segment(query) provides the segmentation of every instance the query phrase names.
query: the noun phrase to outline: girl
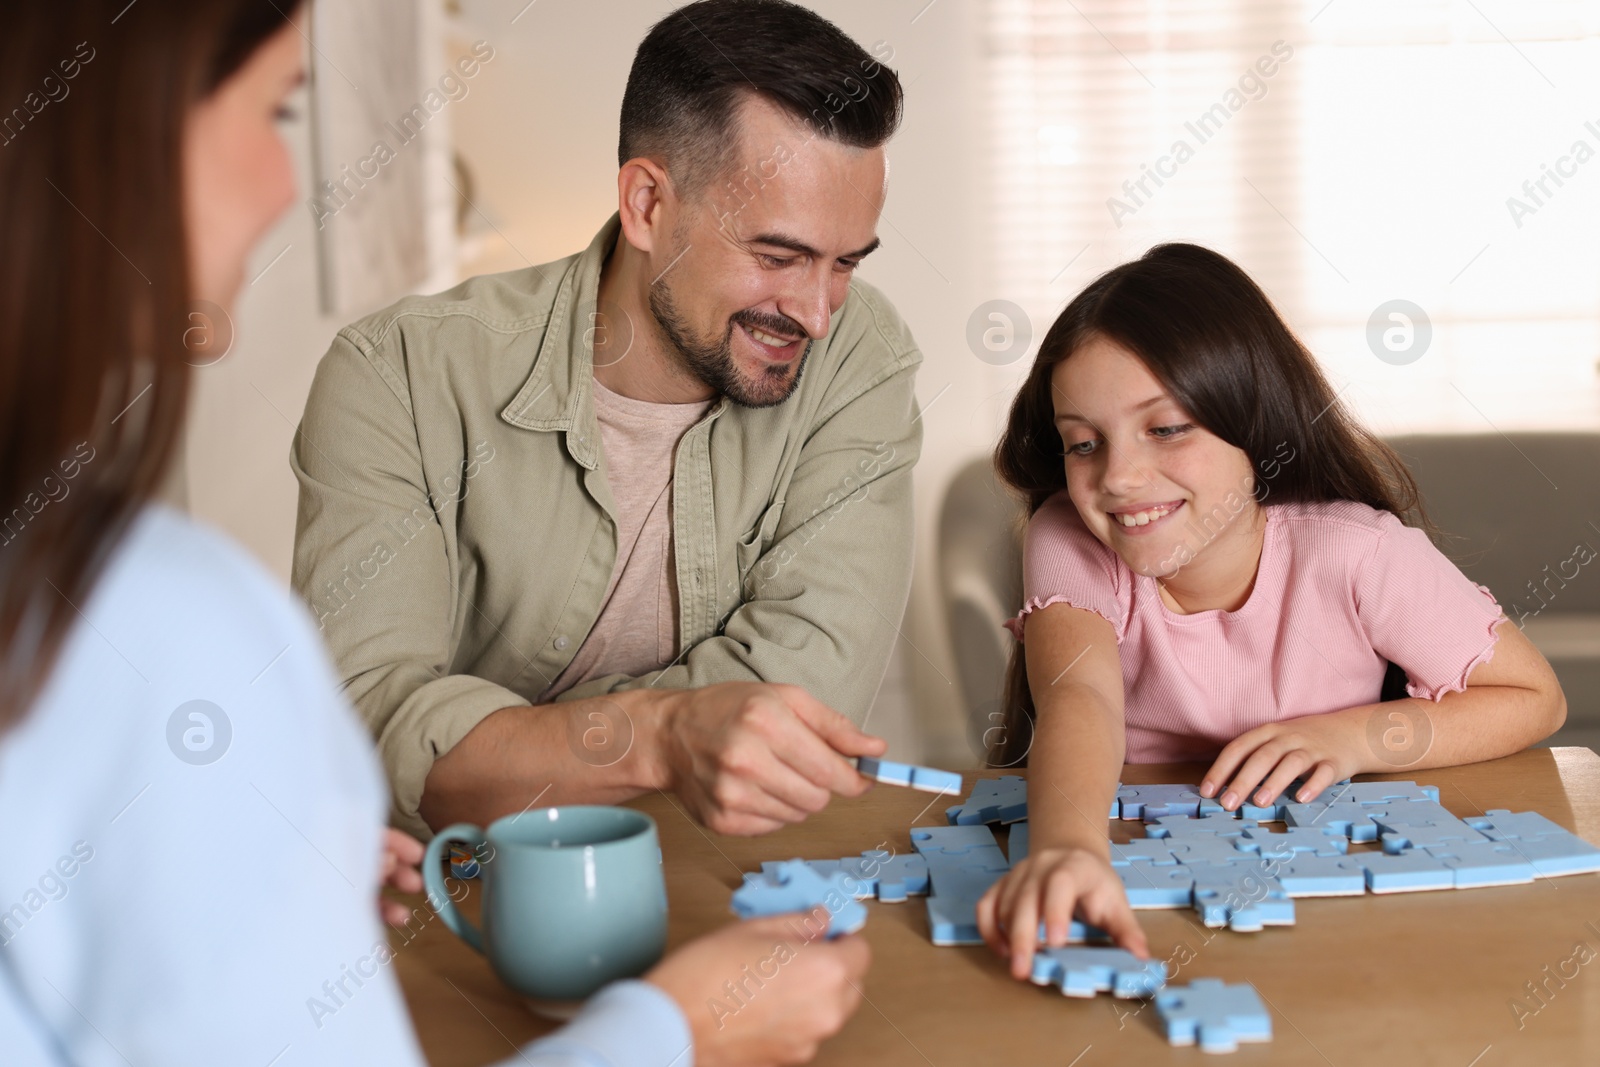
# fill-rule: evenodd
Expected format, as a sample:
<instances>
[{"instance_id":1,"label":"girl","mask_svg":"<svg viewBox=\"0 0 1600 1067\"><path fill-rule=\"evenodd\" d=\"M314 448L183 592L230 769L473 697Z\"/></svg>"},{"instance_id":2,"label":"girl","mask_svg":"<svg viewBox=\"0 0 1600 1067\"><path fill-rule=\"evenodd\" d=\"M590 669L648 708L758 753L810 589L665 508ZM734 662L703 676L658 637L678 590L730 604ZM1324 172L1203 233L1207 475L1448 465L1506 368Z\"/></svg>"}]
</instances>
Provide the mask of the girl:
<instances>
[{"instance_id":1,"label":"girl","mask_svg":"<svg viewBox=\"0 0 1600 1067\"><path fill-rule=\"evenodd\" d=\"M1309 800L1338 779L1359 773L1445 766L1500 757L1546 737L1565 721L1565 699L1550 667L1485 589L1466 579L1409 520L1422 515L1416 485L1397 454L1350 418L1311 357L1250 278L1225 257L1192 245L1169 243L1100 277L1070 304L1052 327L1015 402L995 459L999 475L1028 500L1023 609L1008 626L1019 640L1008 683L1007 729L992 762L1012 766L1031 756L1032 855L991 889L978 908L985 939L1026 978L1042 920L1048 945L1061 946L1075 912L1142 957L1148 946L1110 863L1105 821L1123 762L1209 761L1200 792L1234 811L1246 798L1263 805L1301 778L1295 800ZM1407 675L1404 703L1378 703L1389 663Z\"/></svg>"}]
</instances>

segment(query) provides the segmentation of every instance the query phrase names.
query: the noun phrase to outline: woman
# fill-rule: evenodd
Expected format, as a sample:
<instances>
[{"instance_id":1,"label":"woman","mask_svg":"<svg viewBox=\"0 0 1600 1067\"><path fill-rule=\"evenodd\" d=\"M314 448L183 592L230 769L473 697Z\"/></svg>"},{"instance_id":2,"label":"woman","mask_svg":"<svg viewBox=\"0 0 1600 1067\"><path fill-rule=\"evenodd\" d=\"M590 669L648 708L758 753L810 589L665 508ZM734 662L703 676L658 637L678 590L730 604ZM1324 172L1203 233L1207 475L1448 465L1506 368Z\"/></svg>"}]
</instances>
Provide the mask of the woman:
<instances>
[{"instance_id":1,"label":"woman","mask_svg":"<svg viewBox=\"0 0 1600 1067\"><path fill-rule=\"evenodd\" d=\"M295 196L290 160L274 126L303 75L301 31L269 0L82 0L16 7L0 40L0 101L18 108L0 121L0 284L0 427L0 621L0 1036L7 1064L421 1064L371 898L380 878L415 892L419 845L381 830L387 799L367 738L342 700L306 613L227 541L152 501L174 460L192 374L183 343L192 301L231 306L251 247ZM779 927L752 922L687 945L640 981L608 986L565 1031L508 1061L646 1063L798 1062L850 1015L868 954L859 939L809 946L764 993L719 1023L704 1006L743 965L770 952Z\"/></svg>"}]
</instances>

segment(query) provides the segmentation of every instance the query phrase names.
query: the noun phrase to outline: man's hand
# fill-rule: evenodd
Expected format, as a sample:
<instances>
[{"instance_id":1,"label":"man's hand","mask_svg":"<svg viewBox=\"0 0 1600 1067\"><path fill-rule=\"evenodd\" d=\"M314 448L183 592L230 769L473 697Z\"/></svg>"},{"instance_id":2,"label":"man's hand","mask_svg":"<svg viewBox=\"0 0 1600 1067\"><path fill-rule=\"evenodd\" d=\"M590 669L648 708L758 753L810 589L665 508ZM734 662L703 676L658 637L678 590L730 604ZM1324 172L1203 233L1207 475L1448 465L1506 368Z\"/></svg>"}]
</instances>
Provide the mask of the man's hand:
<instances>
[{"instance_id":1,"label":"man's hand","mask_svg":"<svg viewBox=\"0 0 1600 1067\"><path fill-rule=\"evenodd\" d=\"M825 905L808 915L795 914L733 924L681 947L643 977L662 989L678 1003L690 1025L696 1067L758 1067L806 1063L814 1057L819 1043L839 1030L860 1004L862 982L872 959L865 939L852 935L829 941L821 939L830 918ZM729 982L741 992L737 1001L727 994Z\"/></svg>"},{"instance_id":2,"label":"man's hand","mask_svg":"<svg viewBox=\"0 0 1600 1067\"><path fill-rule=\"evenodd\" d=\"M380 891L385 887L392 887L402 893L417 893L423 890L423 879L419 869L426 850L418 840L401 831L386 827L380 874ZM386 922L395 926L403 926L412 918L412 910L403 904L379 896L380 913Z\"/></svg>"},{"instance_id":3,"label":"man's hand","mask_svg":"<svg viewBox=\"0 0 1600 1067\"><path fill-rule=\"evenodd\" d=\"M1200 785L1201 796L1212 797L1226 786L1219 803L1231 812L1247 800L1259 806L1271 803L1297 776L1308 775L1304 785L1291 800L1301 802L1312 799L1335 782L1365 770L1364 757L1370 755L1366 744L1365 717L1338 711L1267 724L1242 734L1222 750Z\"/></svg>"},{"instance_id":4,"label":"man's hand","mask_svg":"<svg viewBox=\"0 0 1600 1067\"><path fill-rule=\"evenodd\" d=\"M871 786L845 757L880 756L888 747L882 739L863 733L852 722L795 686L728 683L682 693L682 702L665 720L658 739L670 786L705 825L720 833L745 836L760 835L823 810L834 793L855 798Z\"/></svg>"}]
</instances>

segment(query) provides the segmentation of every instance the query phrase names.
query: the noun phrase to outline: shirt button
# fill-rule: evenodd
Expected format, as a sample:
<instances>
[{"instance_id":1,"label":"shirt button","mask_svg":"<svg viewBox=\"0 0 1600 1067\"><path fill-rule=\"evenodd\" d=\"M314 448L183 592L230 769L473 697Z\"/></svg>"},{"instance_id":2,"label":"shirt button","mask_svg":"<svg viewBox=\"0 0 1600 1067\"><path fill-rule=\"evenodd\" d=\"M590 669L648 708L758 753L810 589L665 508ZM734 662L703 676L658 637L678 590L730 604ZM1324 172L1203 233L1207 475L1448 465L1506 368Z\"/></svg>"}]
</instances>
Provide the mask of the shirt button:
<instances>
[{"instance_id":1,"label":"shirt button","mask_svg":"<svg viewBox=\"0 0 1600 1067\"><path fill-rule=\"evenodd\" d=\"M554 641L554 647L558 650L565 650L569 644L569 639L565 636L558 636Z\"/></svg>"}]
</instances>

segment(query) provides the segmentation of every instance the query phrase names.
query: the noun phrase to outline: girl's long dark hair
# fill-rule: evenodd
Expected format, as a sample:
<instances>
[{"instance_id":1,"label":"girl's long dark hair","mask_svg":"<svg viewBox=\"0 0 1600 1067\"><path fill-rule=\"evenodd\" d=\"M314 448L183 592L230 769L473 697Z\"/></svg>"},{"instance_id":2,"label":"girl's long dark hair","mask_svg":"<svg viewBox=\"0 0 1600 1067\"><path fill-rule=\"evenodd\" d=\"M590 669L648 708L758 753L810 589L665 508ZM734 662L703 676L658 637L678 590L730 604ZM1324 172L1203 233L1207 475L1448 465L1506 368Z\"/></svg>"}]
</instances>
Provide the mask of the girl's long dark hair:
<instances>
[{"instance_id":1,"label":"girl's long dark hair","mask_svg":"<svg viewBox=\"0 0 1600 1067\"><path fill-rule=\"evenodd\" d=\"M264 0L165 0L128 5L126 0L10 4L0 42L0 109L0 174L0 532L0 733L17 723L37 696L109 557L142 507L158 493L174 457L191 387L184 340L191 293L184 215L182 137L188 112L245 62L298 5Z\"/></svg>"},{"instance_id":2,"label":"girl's long dark hair","mask_svg":"<svg viewBox=\"0 0 1600 1067\"><path fill-rule=\"evenodd\" d=\"M1276 503L1351 500L1384 511L1431 530L1414 479L1398 454L1351 416L1311 355L1277 313L1267 296L1242 269L1220 254L1192 244L1170 242L1101 275L1067 306L1044 338L1030 372L1014 400L994 461L998 477L1025 499L1029 517L1066 485L1062 443L1055 426L1050 380L1054 369L1093 337L1107 338L1135 354L1197 423L1246 454L1256 474L1256 500ZM1015 644L1005 682L1005 723L989 754L991 765L1022 766L1032 742L1035 710L1027 680L1024 645ZM1293 461L1282 462L1284 445L1293 450Z\"/></svg>"}]
</instances>

